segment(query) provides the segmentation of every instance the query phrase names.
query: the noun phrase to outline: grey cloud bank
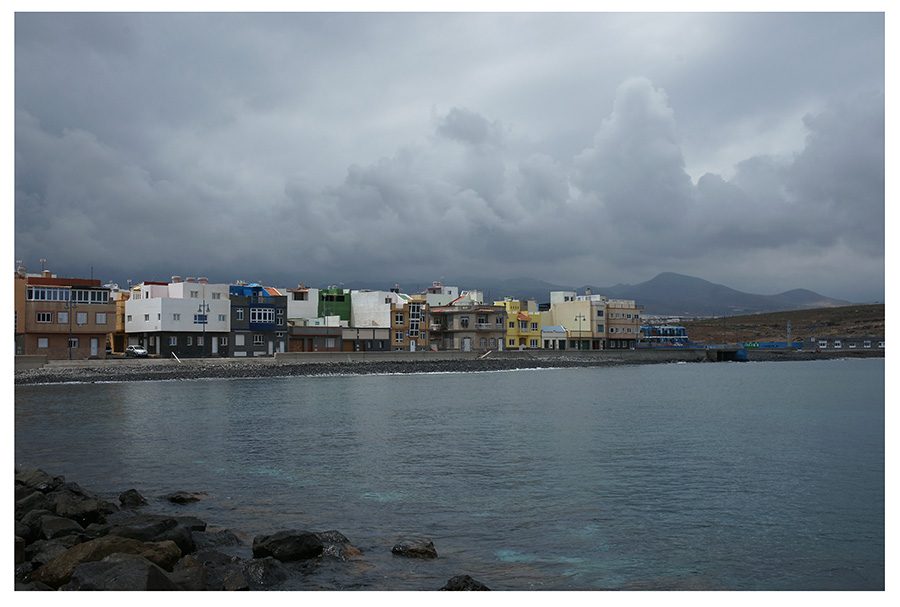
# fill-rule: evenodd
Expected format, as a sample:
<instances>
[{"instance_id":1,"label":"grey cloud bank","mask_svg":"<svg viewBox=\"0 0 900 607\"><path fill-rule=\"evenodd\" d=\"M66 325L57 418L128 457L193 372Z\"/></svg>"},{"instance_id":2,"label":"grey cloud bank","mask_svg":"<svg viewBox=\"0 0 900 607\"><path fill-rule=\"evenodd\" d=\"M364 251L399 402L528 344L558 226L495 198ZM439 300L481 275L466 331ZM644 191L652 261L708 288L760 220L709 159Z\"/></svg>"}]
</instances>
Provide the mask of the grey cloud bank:
<instances>
[{"instance_id":1,"label":"grey cloud bank","mask_svg":"<svg viewBox=\"0 0 900 607\"><path fill-rule=\"evenodd\" d=\"M884 14L865 14L82 14L20 13L16 15L15 256L32 270L43 260L59 275L94 276L121 283L197 274L217 281L258 280L273 284L430 281L444 276L531 277L573 286L645 281L663 270L689 274L746 291L769 294L800 287L852 301L885 300L885 199Z\"/></svg>"}]
</instances>

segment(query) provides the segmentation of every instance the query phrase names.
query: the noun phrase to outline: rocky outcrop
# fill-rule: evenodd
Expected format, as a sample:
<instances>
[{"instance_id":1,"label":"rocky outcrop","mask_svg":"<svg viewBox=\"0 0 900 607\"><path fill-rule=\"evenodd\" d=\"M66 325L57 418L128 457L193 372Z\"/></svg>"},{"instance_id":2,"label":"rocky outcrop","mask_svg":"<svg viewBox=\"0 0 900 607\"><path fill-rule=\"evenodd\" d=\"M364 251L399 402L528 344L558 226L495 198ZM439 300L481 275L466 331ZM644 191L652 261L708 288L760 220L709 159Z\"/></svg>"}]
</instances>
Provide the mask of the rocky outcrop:
<instances>
[{"instance_id":1,"label":"rocky outcrop","mask_svg":"<svg viewBox=\"0 0 900 607\"><path fill-rule=\"evenodd\" d=\"M423 539L402 539L391 548L392 553L399 556L414 558L431 559L438 558L436 550L432 541Z\"/></svg>"},{"instance_id":2,"label":"rocky outcrop","mask_svg":"<svg viewBox=\"0 0 900 607\"><path fill-rule=\"evenodd\" d=\"M475 580L468 575L458 575L450 579L444 587L440 588L441 591L490 591L491 589L481 582Z\"/></svg>"},{"instance_id":3,"label":"rocky outcrop","mask_svg":"<svg viewBox=\"0 0 900 607\"><path fill-rule=\"evenodd\" d=\"M17 470L15 486L15 574L16 590L250 590L274 588L324 559L343 561L360 553L343 534L335 530L318 532L291 530L255 537L252 548L253 558L247 559L225 553L232 550L249 551L246 543L235 533L227 529L209 530L206 522L188 514L174 516L143 511L149 502L134 489L119 495L121 509L61 477L54 477L40 470ZM187 505L203 493L176 492L160 498Z\"/></svg>"}]
</instances>

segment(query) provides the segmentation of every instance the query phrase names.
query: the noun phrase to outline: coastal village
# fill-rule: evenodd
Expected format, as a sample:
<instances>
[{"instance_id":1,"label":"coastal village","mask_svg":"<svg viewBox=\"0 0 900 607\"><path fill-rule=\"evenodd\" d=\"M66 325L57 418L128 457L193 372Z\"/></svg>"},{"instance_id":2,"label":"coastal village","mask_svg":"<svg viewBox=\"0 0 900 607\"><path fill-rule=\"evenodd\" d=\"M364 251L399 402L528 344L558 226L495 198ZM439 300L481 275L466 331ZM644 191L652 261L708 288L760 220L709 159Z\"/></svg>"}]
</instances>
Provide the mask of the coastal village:
<instances>
[{"instance_id":1,"label":"coastal village","mask_svg":"<svg viewBox=\"0 0 900 607\"><path fill-rule=\"evenodd\" d=\"M172 276L169 281L146 281L124 288L95 279L63 278L46 269L33 274L20 266L15 275L16 355L44 356L48 360L102 359L109 356L132 355L174 359L275 356L280 353L436 351L487 352L510 350L592 351L659 347L682 348L692 344L684 326L648 321L641 305L631 300L612 299L591 292L551 291L548 302L524 301L508 298L486 302L482 290L463 290L437 281L419 293L402 293L399 288L383 290L352 290L342 286L278 288L239 281L231 284L211 283L206 277ZM797 348L833 349L884 349L884 337L861 336L856 338L814 340L790 345Z\"/></svg>"}]
</instances>

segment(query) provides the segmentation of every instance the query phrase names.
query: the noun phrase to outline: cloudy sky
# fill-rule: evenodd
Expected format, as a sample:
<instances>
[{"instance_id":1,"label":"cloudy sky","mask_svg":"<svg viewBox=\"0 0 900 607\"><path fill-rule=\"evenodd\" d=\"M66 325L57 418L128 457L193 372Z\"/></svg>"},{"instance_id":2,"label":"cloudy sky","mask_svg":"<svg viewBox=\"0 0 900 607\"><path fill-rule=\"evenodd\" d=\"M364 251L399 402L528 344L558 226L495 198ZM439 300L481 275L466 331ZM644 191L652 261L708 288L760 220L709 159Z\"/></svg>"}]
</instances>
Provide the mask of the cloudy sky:
<instances>
[{"instance_id":1,"label":"cloudy sky","mask_svg":"<svg viewBox=\"0 0 900 607\"><path fill-rule=\"evenodd\" d=\"M800 287L852 301L885 300L885 19L882 13L592 13L90 14L18 13L15 18L15 257L31 271L46 267L63 276L93 276L116 283L203 275L216 282L257 281L283 286L383 281L385 289L396 282L529 277L572 286L643 282L664 271L683 273L763 295Z\"/></svg>"}]
</instances>

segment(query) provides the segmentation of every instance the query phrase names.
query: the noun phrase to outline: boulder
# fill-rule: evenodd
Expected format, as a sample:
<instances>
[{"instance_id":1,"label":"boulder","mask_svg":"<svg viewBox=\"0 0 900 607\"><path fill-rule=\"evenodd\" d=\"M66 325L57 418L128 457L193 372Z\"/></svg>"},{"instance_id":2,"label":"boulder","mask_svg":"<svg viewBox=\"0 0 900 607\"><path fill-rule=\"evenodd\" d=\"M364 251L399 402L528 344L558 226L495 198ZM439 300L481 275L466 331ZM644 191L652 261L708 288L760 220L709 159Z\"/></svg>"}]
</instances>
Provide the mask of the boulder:
<instances>
[{"instance_id":1,"label":"boulder","mask_svg":"<svg viewBox=\"0 0 900 607\"><path fill-rule=\"evenodd\" d=\"M135 489L129 489L119 495L119 502L124 507L133 509L148 504L147 500Z\"/></svg>"},{"instance_id":2,"label":"boulder","mask_svg":"<svg viewBox=\"0 0 900 607\"><path fill-rule=\"evenodd\" d=\"M314 532L298 530L284 530L271 535L258 536L254 538L252 548L253 556L257 558L273 557L284 562L314 558L320 556L324 550L324 544Z\"/></svg>"},{"instance_id":3,"label":"boulder","mask_svg":"<svg viewBox=\"0 0 900 607\"><path fill-rule=\"evenodd\" d=\"M196 531L192 532L191 536L196 550L201 550L233 546L240 546L245 544L234 532L226 529L215 531Z\"/></svg>"},{"instance_id":4,"label":"boulder","mask_svg":"<svg viewBox=\"0 0 900 607\"><path fill-rule=\"evenodd\" d=\"M50 500L50 507L58 516L67 518L77 522L83 527L93 523L99 522L102 518L103 513L99 499L67 493L62 493Z\"/></svg>"},{"instance_id":5,"label":"boulder","mask_svg":"<svg viewBox=\"0 0 900 607\"><path fill-rule=\"evenodd\" d=\"M27 546L25 553L26 560L32 563L35 568L39 567L71 548L78 545L84 541L82 537L78 535L69 535L49 540L37 540Z\"/></svg>"},{"instance_id":6,"label":"boulder","mask_svg":"<svg viewBox=\"0 0 900 607\"><path fill-rule=\"evenodd\" d=\"M452 577L443 587L439 589L442 591L490 591L491 589L481 582L475 580L468 575L460 575Z\"/></svg>"},{"instance_id":7,"label":"boulder","mask_svg":"<svg viewBox=\"0 0 900 607\"><path fill-rule=\"evenodd\" d=\"M16 520L21 520L30 512L36 510L49 510L49 501L45 494L39 491L33 490L29 494L15 502L15 510L14 512Z\"/></svg>"},{"instance_id":8,"label":"boulder","mask_svg":"<svg viewBox=\"0 0 900 607\"><path fill-rule=\"evenodd\" d=\"M291 573L280 561L272 557L268 557L261 559L254 559L246 563L243 568L243 573L251 588L259 589L272 587L288 579Z\"/></svg>"},{"instance_id":9,"label":"boulder","mask_svg":"<svg viewBox=\"0 0 900 607\"><path fill-rule=\"evenodd\" d=\"M182 554L172 541L156 542L141 542L137 540L115 536L105 536L75 546L53 558L35 571L30 580L43 583L55 588L62 586L70 580L75 568L82 563L98 561L114 553L136 554L144 557L166 570L171 570Z\"/></svg>"},{"instance_id":10,"label":"boulder","mask_svg":"<svg viewBox=\"0 0 900 607\"><path fill-rule=\"evenodd\" d=\"M84 534L84 528L76 522L68 518L52 515L45 515L40 518L39 525L39 536L45 539L52 539L68 535L79 534Z\"/></svg>"},{"instance_id":11,"label":"boulder","mask_svg":"<svg viewBox=\"0 0 900 607\"><path fill-rule=\"evenodd\" d=\"M339 532L334 530L320 532L316 532L316 535L323 544L323 551L321 556L342 561L346 561L349 557L362 555L360 551L351 545L349 539Z\"/></svg>"},{"instance_id":12,"label":"boulder","mask_svg":"<svg viewBox=\"0 0 900 607\"><path fill-rule=\"evenodd\" d=\"M37 535L33 529L28 525L18 520L14 521L15 527L15 536L22 538L27 543L29 543L37 538Z\"/></svg>"},{"instance_id":13,"label":"boulder","mask_svg":"<svg viewBox=\"0 0 900 607\"><path fill-rule=\"evenodd\" d=\"M64 477L54 477L39 469L27 469L16 472L14 481L18 484L24 485L41 492L46 493L55 489L64 481Z\"/></svg>"},{"instance_id":14,"label":"boulder","mask_svg":"<svg viewBox=\"0 0 900 607\"><path fill-rule=\"evenodd\" d=\"M170 493L163 496L160 498L176 504L186 504L196 502L201 500L204 494L198 493L192 493L184 491L179 491Z\"/></svg>"},{"instance_id":15,"label":"boulder","mask_svg":"<svg viewBox=\"0 0 900 607\"><path fill-rule=\"evenodd\" d=\"M179 590L179 588L160 567L143 557L137 555L116 553L94 562L83 563L76 566L70 580L62 589L69 590L145 591L156 590Z\"/></svg>"},{"instance_id":16,"label":"boulder","mask_svg":"<svg viewBox=\"0 0 900 607\"><path fill-rule=\"evenodd\" d=\"M391 552L396 555L413 558L431 559L438 558L437 553L432 541L421 539L405 539L400 541L392 547Z\"/></svg>"}]
</instances>

